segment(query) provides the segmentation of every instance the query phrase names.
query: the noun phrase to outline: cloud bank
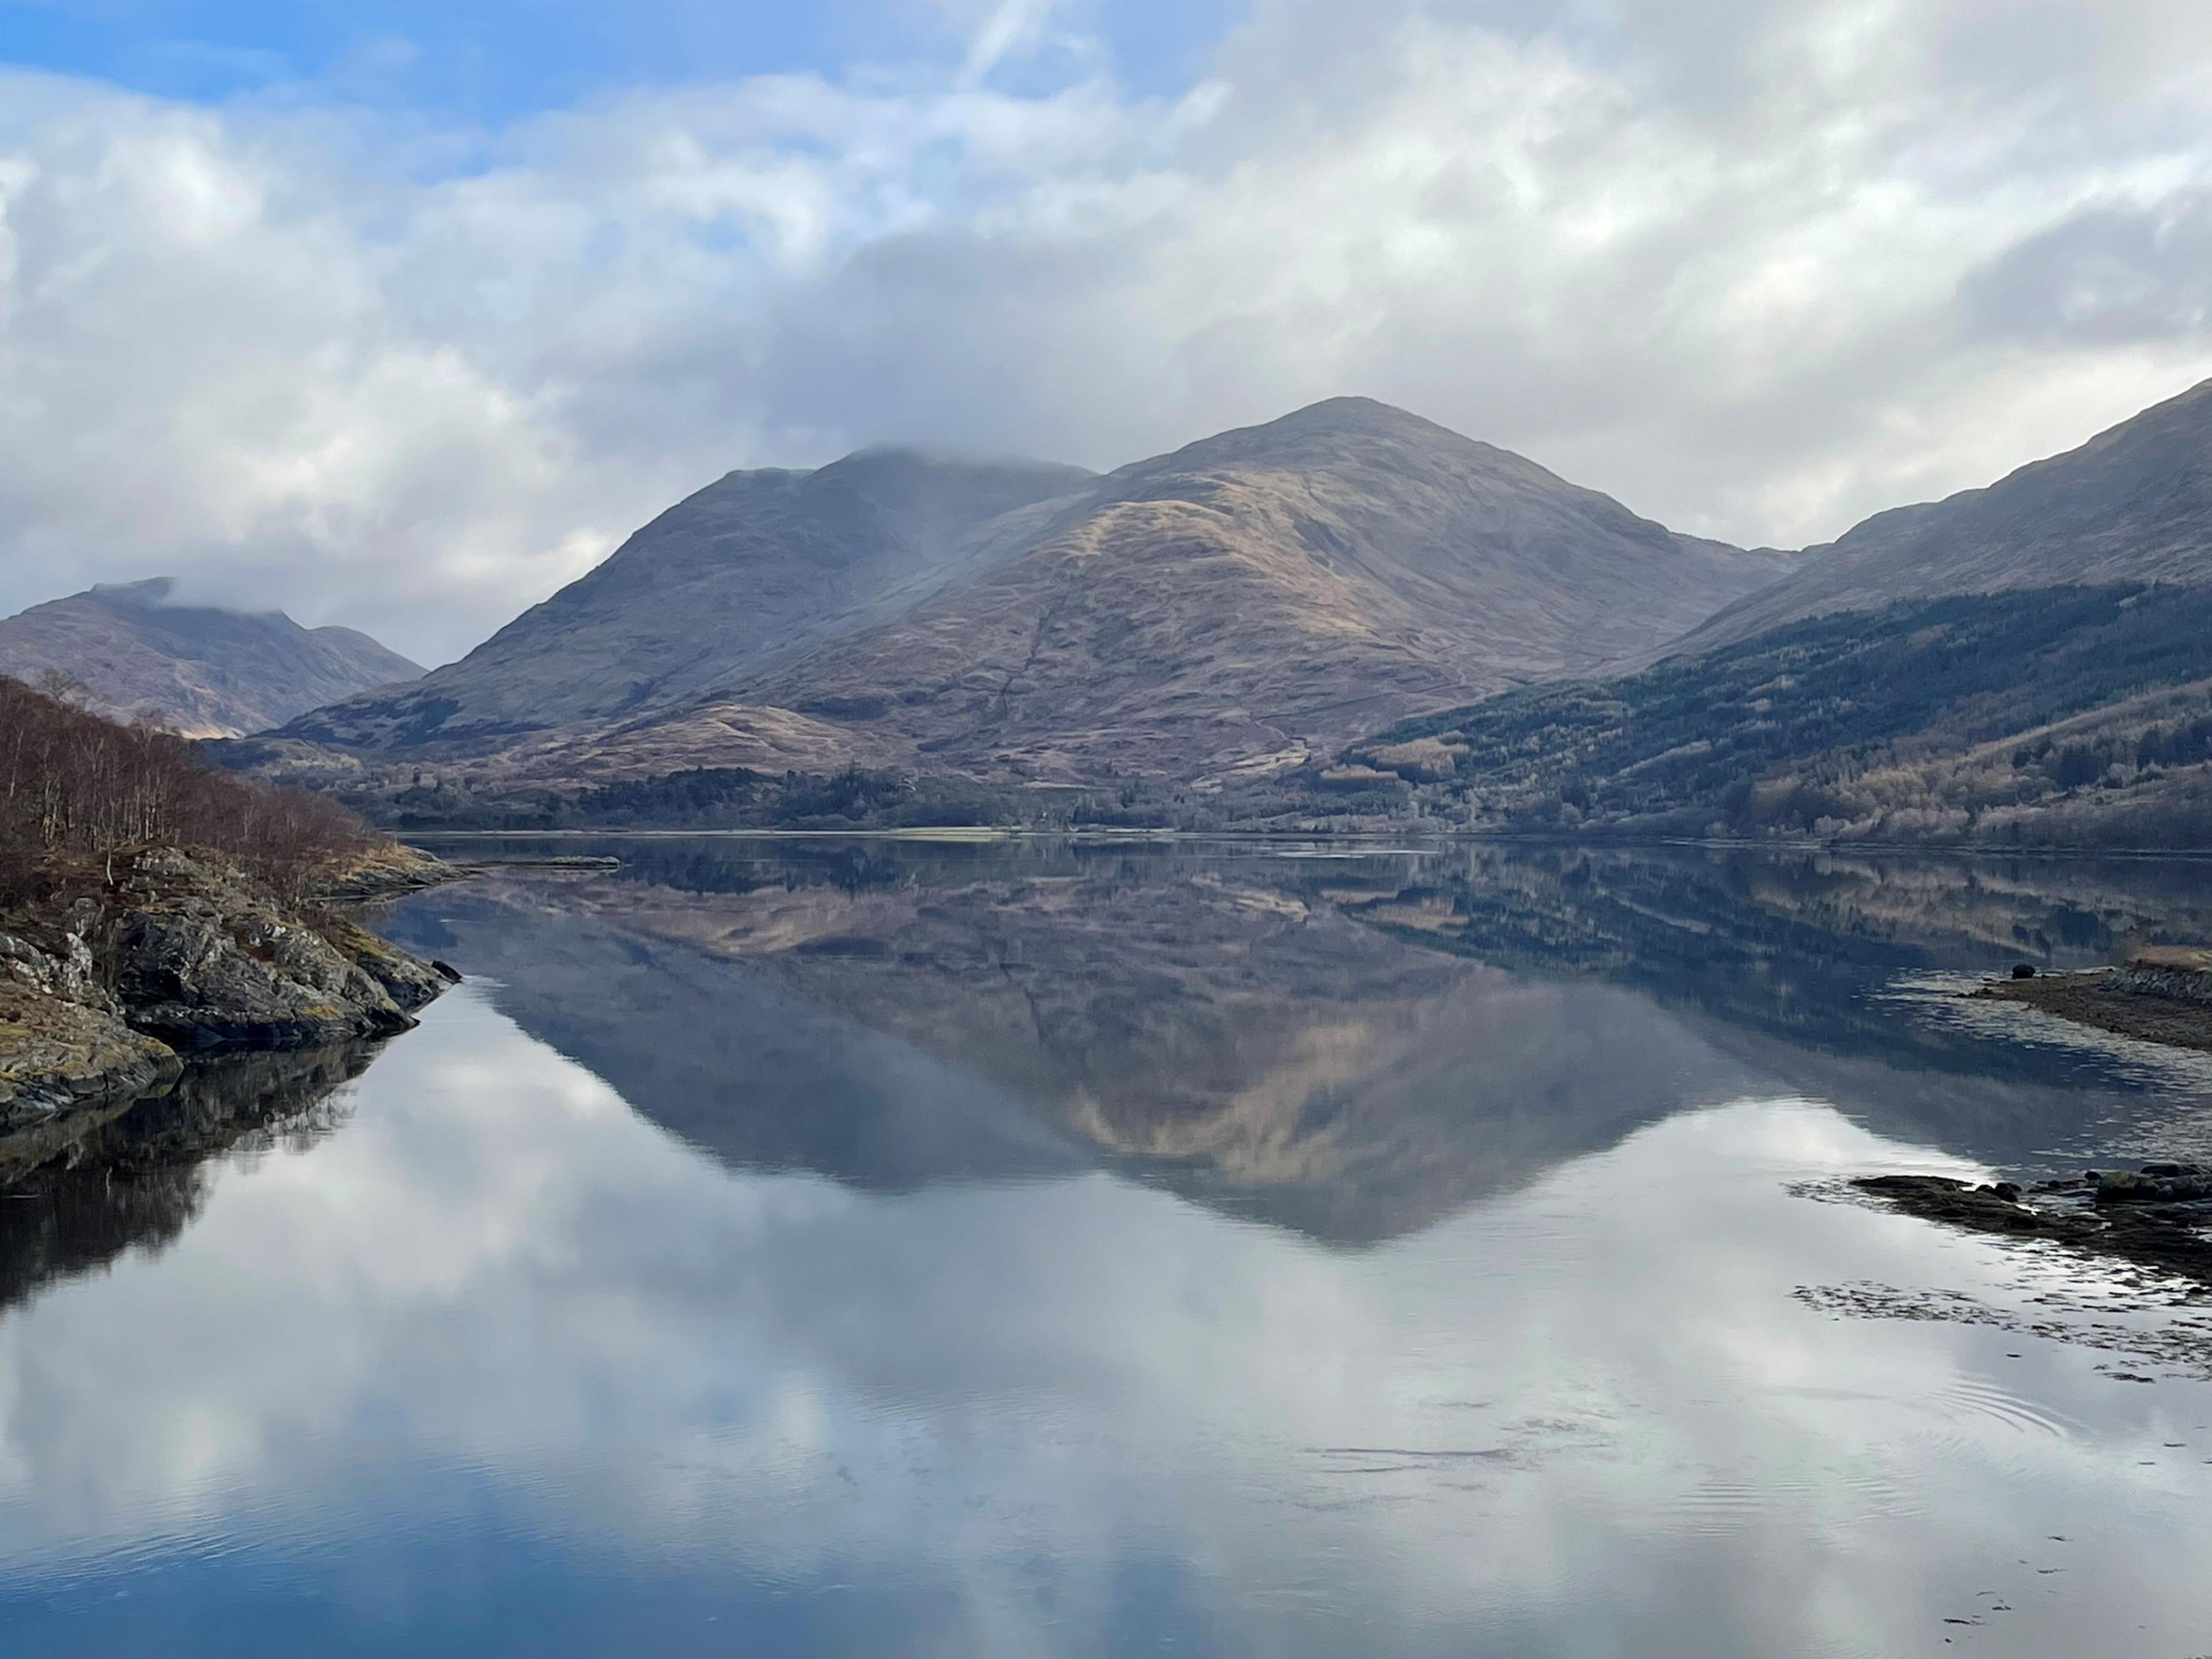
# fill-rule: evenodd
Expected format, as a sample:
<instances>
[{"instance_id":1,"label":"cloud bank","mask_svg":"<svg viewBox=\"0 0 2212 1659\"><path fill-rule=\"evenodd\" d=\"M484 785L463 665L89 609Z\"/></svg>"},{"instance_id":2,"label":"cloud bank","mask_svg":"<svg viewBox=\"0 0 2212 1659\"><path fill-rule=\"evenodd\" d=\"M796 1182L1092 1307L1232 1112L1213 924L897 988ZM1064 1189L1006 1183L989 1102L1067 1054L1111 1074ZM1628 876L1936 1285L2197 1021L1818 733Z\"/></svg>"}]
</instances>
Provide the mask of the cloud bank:
<instances>
[{"instance_id":1,"label":"cloud bank","mask_svg":"<svg viewBox=\"0 0 2212 1659\"><path fill-rule=\"evenodd\" d=\"M164 101L87 81L0 71L0 611L104 580L171 572L204 594L366 627L423 660L449 658L590 565L659 508L734 466L817 464L867 441L911 440L1110 465L1344 392L1376 396L1525 453L1678 527L1753 543L1823 540L1871 510L1984 482L2212 374L2212 9L2160 3L1863 0L1615 5L1525 0L1255 1L1183 85L1141 94L1116 76L1096 9L1018 1L950 9L968 44L943 59L623 91L489 129L291 90L209 106Z\"/></svg>"}]
</instances>

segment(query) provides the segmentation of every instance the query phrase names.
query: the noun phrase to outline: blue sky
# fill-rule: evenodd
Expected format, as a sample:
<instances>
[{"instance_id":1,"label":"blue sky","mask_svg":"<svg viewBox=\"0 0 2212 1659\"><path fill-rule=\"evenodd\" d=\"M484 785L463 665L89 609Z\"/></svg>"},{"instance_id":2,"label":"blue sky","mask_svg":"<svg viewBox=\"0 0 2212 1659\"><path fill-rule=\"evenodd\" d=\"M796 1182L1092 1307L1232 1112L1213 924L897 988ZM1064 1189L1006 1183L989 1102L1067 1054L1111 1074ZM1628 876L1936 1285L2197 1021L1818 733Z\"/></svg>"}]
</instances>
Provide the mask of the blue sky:
<instances>
[{"instance_id":1,"label":"blue sky","mask_svg":"<svg viewBox=\"0 0 2212 1659\"><path fill-rule=\"evenodd\" d=\"M840 77L854 66L960 61L969 42L957 11L923 0L509 0L501 3L393 0L0 0L0 58L27 67L98 79L158 97L202 102L270 94L411 110L495 125L608 93L798 71ZM1080 32L1106 50L1115 76L1135 91L1165 92L1188 82L1236 11L1239 0L1115 0L1085 10ZM1021 72L1046 80L1085 69L1046 52Z\"/></svg>"},{"instance_id":2,"label":"blue sky","mask_svg":"<svg viewBox=\"0 0 2212 1659\"><path fill-rule=\"evenodd\" d=\"M1028 454L1105 469L1340 394L1374 396L1522 453L1678 529L1747 544L1815 544L1876 510L1984 483L2212 375L2212 3L2154 0L0 0L0 614L103 581L173 574L200 596L363 627L423 662L453 657L587 568L667 505L732 468L818 465L871 442Z\"/></svg>"}]
</instances>

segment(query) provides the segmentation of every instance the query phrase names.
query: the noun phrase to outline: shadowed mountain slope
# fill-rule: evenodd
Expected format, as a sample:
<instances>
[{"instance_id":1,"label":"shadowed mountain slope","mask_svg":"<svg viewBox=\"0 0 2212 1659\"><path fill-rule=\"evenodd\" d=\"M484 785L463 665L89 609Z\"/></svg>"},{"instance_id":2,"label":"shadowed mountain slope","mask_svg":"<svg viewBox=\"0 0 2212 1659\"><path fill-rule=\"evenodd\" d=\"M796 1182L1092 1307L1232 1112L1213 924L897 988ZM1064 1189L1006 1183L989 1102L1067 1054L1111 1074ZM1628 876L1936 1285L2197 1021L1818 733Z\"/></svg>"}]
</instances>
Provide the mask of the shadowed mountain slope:
<instances>
[{"instance_id":1,"label":"shadowed mountain slope","mask_svg":"<svg viewBox=\"0 0 2212 1659\"><path fill-rule=\"evenodd\" d=\"M1790 622L1829 612L1875 610L1903 599L2065 586L2132 583L2212 586L2212 381L2207 381L2105 432L2075 450L2033 464L1985 488L1877 514L1829 545L1808 550L1794 574L1722 611L1681 642L1690 653L1745 639Z\"/></svg>"},{"instance_id":2,"label":"shadowed mountain slope","mask_svg":"<svg viewBox=\"0 0 2212 1659\"><path fill-rule=\"evenodd\" d=\"M1346 752L1345 765L1304 775L1316 799L1382 781L1411 787L1420 810L1481 827L1583 836L1746 836L2170 848L2212 845L2212 589L2118 586L1945 597L1814 617L1617 678L1537 687L1406 723Z\"/></svg>"},{"instance_id":3,"label":"shadowed mountain slope","mask_svg":"<svg viewBox=\"0 0 2212 1659\"><path fill-rule=\"evenodd\" d=\"M714 696L584 738L540 769L542 776L600 771L631 755L636 774L685 764L757 765L757 732L793 714L819 722L822 758L1064 783L1133 775L1192 780L1284 763L1411 710L1589 669L1656 647L1788 568L1790 556L1681 538L1522 459L1377 403L1341 398L1123 469L1030 529L1030 544L878 625L849 631Z\"/></svg>"},{"instance_id":4,"label":"shadowed mountain slope","mask_svg":"<svg viewBox=\"0 0 2212 1659\"><path fill-rule=\"evenodd\" d=\"M365 635L346 628L304 629L280 612L254 614L170 603L173 583L158 579L125 586L106 586L32 608L0 623L0 672L32 684L48 672L67 673L85 687L109 713L127 717L147 714L187 737L233 736L268 730L318 706L373 688L416 679L423 670Z\"/></svg>"},{"instance_id":5,"label":"shadowed mountain slope","mask_svg":"<svg viewBox=\"0 0 2212 1659\"><path fill-rule=\"evenodd\" d=\"M359 698L295 723L288 736L369 749L406 748L458 740L496 740L618 717L682 701L755 674L825 641L896 614L1019 550L1050 516L1053 500L1087 489L1094 475L1044 463L944 460L902 449L864 452L816 471L735 471L659 515L597 568L518 618L464 659L394 695Z\"/></svg>"}]
</instances>

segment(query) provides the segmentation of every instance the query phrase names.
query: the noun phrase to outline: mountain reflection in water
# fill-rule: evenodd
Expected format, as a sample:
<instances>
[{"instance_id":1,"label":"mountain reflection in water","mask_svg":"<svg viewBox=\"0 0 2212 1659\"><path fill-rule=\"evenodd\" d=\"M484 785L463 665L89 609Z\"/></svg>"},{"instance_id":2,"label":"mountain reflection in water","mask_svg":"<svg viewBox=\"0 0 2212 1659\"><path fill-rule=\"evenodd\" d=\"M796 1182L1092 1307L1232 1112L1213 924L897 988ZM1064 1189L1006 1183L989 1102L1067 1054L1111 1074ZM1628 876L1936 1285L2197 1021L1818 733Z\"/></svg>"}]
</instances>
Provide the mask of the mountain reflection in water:
<instances>
[{"instance_id":1,"label":"mountain reflection in water","mask_svg":"<svg viewBox=\"0 0 2212 1659\"><path fill-rule=\"evenodd\" d=\"M1330 856L1255 857L1235 847L638 840L586 843L626 860L618 876L511 875L416 900L393 923L401 941L494 981L495 1002L526 1030L602 1076L641 1112L739 1168L805 1168L875 1188L1107 1165L1333 1242L1366 1243L1408 1232L1688 1105L1789 1093L1832 1101L1884 1133L2008 1166L2088 1138L2149 1134L2174 1112L2173 1085L2081 1048L2011 1042L1905 1011L1884 994L1901 976L1936 970L2000 970L2019 958L2080 966L2154 934L2212 937L2202 866L1482 848Z\"/></svg>"},{"instance_id":2,"label":"mountain reflection in water","mask_svg":"<svg viewBox=\"0 0 2212 1659\"><path fill-rule=\"evenodd\" d=\"M0 1203L0 1650L22 1656L872 1655L1694 1656L1951 1653L2175 1659L2212 1626L2212 1380L2136 1346L2152 1316L2117 1308L2098 1273L1807 1192L1877 1168L1971 1171L2106 1143L2186 1146L2207 1103L2199 1067L2022 1023L1991 1026L1916 983L2028 959L2086 963L2137 939L2209 930L2197 868L1480 848L1285 857L1224 846L929 845L622 841L617 874L515 870L409 900L388 930L473 975L382 1053L247 1062L100 1125ZM1852 1318L1832 1291L1873 1286L1936 1318Z\"/></svg>"}]
</instances>

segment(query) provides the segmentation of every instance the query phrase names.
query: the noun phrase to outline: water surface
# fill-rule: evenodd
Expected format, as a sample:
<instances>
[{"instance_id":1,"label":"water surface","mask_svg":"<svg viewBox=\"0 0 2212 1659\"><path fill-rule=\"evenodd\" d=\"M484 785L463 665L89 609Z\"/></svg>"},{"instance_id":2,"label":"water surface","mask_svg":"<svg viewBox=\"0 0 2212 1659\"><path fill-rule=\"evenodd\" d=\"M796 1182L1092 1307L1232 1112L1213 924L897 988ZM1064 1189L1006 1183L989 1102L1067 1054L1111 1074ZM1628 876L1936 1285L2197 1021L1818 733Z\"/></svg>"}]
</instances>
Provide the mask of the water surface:
<instances>
[{"instance_id":1,"label":"water surface","mask_svg":"<svg viewBox=\"0 0 2212 1659\"><path fill-rule=\"evenodd\" d=\"M2212 1084L2200 1062L1956 1003L1952 988L2019 958L2069 966L2152 936L2212 936L2202 866L1476 849L1268 854L1234 847L927 846L701 839L622 842L615 875L518 870L410 900L386 929L471 977L382 1053L232 1069L106 1130L103 1159L0 1201L0 1620L9 1654L775 1654L2199 1655L2212 1650L2212 1382L2166 1338L2192 1319L2092 1268L1844 1202L1841 1177L1878 1170L2011 1170L2203 1146Z\"/></svg>"}]
</instances>

